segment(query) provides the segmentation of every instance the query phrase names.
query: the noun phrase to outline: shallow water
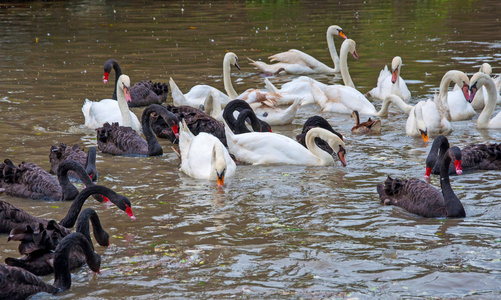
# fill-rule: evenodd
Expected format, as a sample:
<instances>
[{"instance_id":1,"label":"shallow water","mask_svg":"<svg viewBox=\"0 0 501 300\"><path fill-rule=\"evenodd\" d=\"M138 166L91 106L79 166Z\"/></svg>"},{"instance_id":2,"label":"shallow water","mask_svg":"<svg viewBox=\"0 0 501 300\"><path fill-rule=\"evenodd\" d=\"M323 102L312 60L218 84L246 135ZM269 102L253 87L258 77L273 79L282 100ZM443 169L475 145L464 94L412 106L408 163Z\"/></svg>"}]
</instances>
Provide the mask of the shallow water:
<instances>
[{"instance_id":1,"label":"shallow water","mask_svg":"<svg viewBox=\"0 0 501 300\"><path fill-rule=\"evenodd\" d=\"M405 135L405 117L394 109L388 118L383 119L383 134L373 136L351 135L352 119L347 115L320 112L316 105L301 107L292 125L272 128L276 132L295 137L308 117L319 113L347 138L347 167L259 166L238 166L236 177L219 190L213 183L192 179L178 171L180 161L168 141L161 141L165 154L161 157L115 157L98 154L99 183L130 197L137 220L133 221L117 209L89 201L88 206L96 209L112 238L110 248L96 247L103 260L101 275L90 274L86 266L73 272L73 287L60 298L124 298L145 299L168 298L313 298L336 297L381 298L448 297L498 298L501 266L501 211L499 171L483 171L452 178L452 186L465 207L467 218L454 220L420 218L395 207L382 207L375 187L389 175L407 178L424 176L424 161L431 144ZM436 92L441 78L448 69L459 69L471 76L483 62L490 62L496 75L499 71L501 41L499 37L501 3L497 1L406 1L405 5L387 1L320 3L313 1L221 1L206 3L186 1L132 2L75 1L67 2L27 2L1 5L0 58L0 155L15 162L32 161L49 170L48 154L51 145L77 143L86 148L96 145L95 132L84 127L81 109L84 99L97 100L110 97L114 86L102 84L103 64L108 58L116 58L133 82L145 79L167 82L172 76L183 92L197 84L209 84L222 90L221 62L226 50L239 54L242 71L231 70L237 91L264 86L263 79L244 57L266 60L269 55L293 48L302 50L331 65L324 30L333 23L342 26L346 34L357 42L359 60L349 59L350 73L359 91L366 92L375 85L380 70L396 55L403 57L402 75L412 93L411 104L430 97ZM476 130L474 121L455 122L449 140L453 146L500 141L501 130ZM40 202L0 195L0 199L14 204L38 216L61 220L71 203ZM6 242L6 235L0 238L0 260L16 255L17 244ZM340 78L319 75L311 77L326 83L340 83ZM278 86L296 77L276 76L269 79ZM142 108L132 109L140 117ZM438 187L437 176L430 181Z\"/></svg>"}]
</instances>

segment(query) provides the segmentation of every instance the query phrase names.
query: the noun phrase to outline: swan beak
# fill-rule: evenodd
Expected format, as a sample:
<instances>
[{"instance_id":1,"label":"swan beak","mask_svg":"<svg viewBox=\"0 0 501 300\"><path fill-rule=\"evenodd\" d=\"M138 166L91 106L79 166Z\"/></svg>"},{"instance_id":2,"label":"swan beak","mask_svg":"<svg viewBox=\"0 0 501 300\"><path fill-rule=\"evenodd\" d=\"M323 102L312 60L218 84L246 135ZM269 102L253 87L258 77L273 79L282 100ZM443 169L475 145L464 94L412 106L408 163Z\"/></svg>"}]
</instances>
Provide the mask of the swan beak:
<instances>
[{"instance_id":1,"label":"swan beak","mask_svg":"<svg viewBox=\"0 0 501 300\"><path fill-rule=\"evenodd\" d=\"M347 39L347 37L344 32L343 30L339 30L338 35L343 38L346 39Z\"/></svg>"},{"instance_id":2,"label":"swan beak","mask_svg":"<svg viewBox=\"0 0 501 300\"><path fill-rule=\"evenodd\" d=\"M476 83L474 84L473 85L469 87L469 98L467 98L470 103L472 102L476 94L478 89L476 85Z\"/></svg>"},{"instance_id":3,"label":"swan beak","mask_svg":"<svg viewBox=\"0 0 501 300\"><path fill-rule=\"evenodd\" d=\"M393 84L396 83L398 76L398 66L396 69L392 71L392 76L391 81Z\"/></svg>"},{"instance_id":4,"label":"swan beak","mask_svg":"<svg viewBox=\"0 0 501 300\"><path fill-rule=\"evenodd\" d=\"M220 175L216 170L217 178L217 186L222 187L224 184L224 180L225 170L223 170Z\"/></svg>"},{"instance_id":5,"label":"swan beak","mask_svg":"<svg viewBox=\"0 0 501 300\"><path fill-rule=\"evenodd\" d=\"M126 212L132 220L136 220L136 217L134 215L130 206L126 205Z\"/></svg>"},{"instance_id":6,"label":"swan beak","mask_svg":"<svg viewBox=\"0 0 501 300\"><path fill-rule=\"evenodd\" d=\"M340 148L340 149L338 153L337 154L343 166L346 167L345 154L346 151L345 150L341 145Z\"/></svg>"},{"instance_id":7,"label":"swan beak","mask_svg":"<svg viewBox=\"0 0 501 300\"><path fill-rule=\"evenodd\" d=\"M176 138L180 137L179 136L179 128L177 124L175 124L172 126L172 130Z\"/></svg>"},{"instance_id":8,"label":"swan beak","mask_svg":"<svg viewBox=\"0 0 501 300\"><path fill-rule=\"evenodd\" d=\"M239 67L238 62L235 62L235 67L239 70L241 70L240 65Z\"/></svg>"},{"instance_id":9,"label":"swan beak","mask_svg":"<svg viewBox=\"0 0 501 300\"><path fill-rule=\"evenodd\" d=\"M454 161L456 173L458 175L462 175L463 171L462 172L461 160L456 160Z\"/></svg>"},{"instance_id":10,"label":"swan beak","mask_svg":"<svg viewBox=\"0 0 501 300\"><path fill-rule=\"evenodd\" d=\"M429 140L429 138L426 131L421 131L421 136L424 142L428 142Z\"/></svg>"},{"instance_id":11,"label":"swan beak","mask_svg":"<svg viewBox=\"0 0 501 300\"><path fill-rule=\"evenodd\" d=\"M131 102L131 98L130 91L128 87L124 85L123 88L124 93L126 101L128 102L126 103L130 103Z\"/></svg>"},{"instance_id":12,"label":"swan beak","mask_svg":"<svg viewBox=\"0 0 501 300\"><path fill-rule=\"evenodd\" d=\"M359 58L358 54L356 50L354 50L352 54L355 59L359 59Z\"/></svg>"},{"instance_id":13,"label":"swan beak","mask_svg":"<svg viewBox=\"0 0 501 300\"><path fill-rule=\"evenodd\" d=\"M424 174L424 179L429 179L431 175L432 169L430 167L426 167L425 176Z\"/></svg>"},{"instance_id":14,"label":"swan beak","mask_svg":"<svg viewBox=\"0 0 501 300\"><path fill-rule=\"evenodd\" d=\"M108 81L109 76L109 72L105 72L103 78L103 83L105 83L105 85Z\"/></svg>"},{"instance_id":15,"label":"swan beak","mask_svg":"<svg viewBox=\"0 0 501 300\"><path fill-rule=\"evenodd\" d=\"M471 103L470 99L469 86L465 81L463 84L462 91L465 97L465 99Z\"/></svg>"}]
</instances>

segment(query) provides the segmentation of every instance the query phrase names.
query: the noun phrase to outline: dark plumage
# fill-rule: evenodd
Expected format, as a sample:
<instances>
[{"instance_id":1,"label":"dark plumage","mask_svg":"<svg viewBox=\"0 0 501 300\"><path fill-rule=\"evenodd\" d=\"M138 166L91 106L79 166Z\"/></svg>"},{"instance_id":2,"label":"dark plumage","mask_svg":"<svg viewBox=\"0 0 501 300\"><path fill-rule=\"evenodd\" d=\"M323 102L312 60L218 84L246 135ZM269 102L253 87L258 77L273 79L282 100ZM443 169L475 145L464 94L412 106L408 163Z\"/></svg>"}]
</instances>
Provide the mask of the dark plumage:
<instances>
[{"instance_id":1,"label":"dark plumage","mask_svg":"<svg viewBox=\"0 0 501 300\"><path fill-rule=\"evenodd\" d=\"M461 150L457 147L451 147L453 158L455 163L450 165L449 170L449 174L462 174L463 171L480 170L501 170L501 143L497 143L495 144L472 144L467 146ZM434 140L426 161L426 169L425 178L430 176L430 174L439 174L441 165L440 155L448 141L446 137L441 135Z\"/></svg>"},{"instance_id":2,"label":"dark plumage","mask_svg":"<svg viewBox=\"0 0 501 300\"><path fill-rule=\"evenodd\" d=\"M188 127L193 134L196 135L201 132L206 132L211 134L218 138L227 147L225 133L223 124L199 109L188 106L175 106L167 105L166 107L168 111L173 112L179 120L184 119ZM163 118L152 116L151 128L157 137L169 139L173 143L178 143L178 137L173 132L170 125L167 124Z\"/></svg>"},{"instance_id":3,"label":"dark plumage","mask_svg":"<svg viewBox=\"0 0 501 300\"><path fill-rule=\"evenodd\" d=\"M152 104L143 111L141 122L143 132L147 140L142 138L139 134L130 127L119 126L117 122L111 125L108 123L103 124L103 127L97 128L97 140L99 150L105 153L116 155L124 155L128 154L133 155L160 156L163 154L163 150L156 138L151 128L150 119L152 114L156 116L160 116L164 123L168 125L174 136L177 132L178 120L176 116L161 105Z\"/></svg>"},{"instance_id":4,"label":"dark plumage","mask_svg":"<svg viewBox=\"0 0 501 300\"><path fill-rule=\"evenodd\" d=\"M97 181L98 177L97 169L95 164L96 162L96 147L90 147L87 154L81 149L80 149L78 144L76 144L72 147L68 147L66 144L62 143L58 146L53 145L50 150L49 158L51 165L50 174L57 174L58 167L63 161L68 160L73 160L78 162L85 169L87 173L93 181ZM80 179L74 172L69 172L69 177L73 179Z\"/></svg>"},{"instance_id":5,"label":"dark plumage","mask_svg":"<svg viewBox=\"0 0 501 300\"><path fill-rule=\"evenodd\" d=\"M148 81L140 81L135 84L130 90L131 98L131 102L128 103L129 107L147 106L151 104L161 104L166 101L167 96L168 92L168 85L164 83ZM122 75L121 69L117 61L113 59L107 60L104 65L104 83L107 83L109 75L112 69L116 70L115 71L115 89L112 98L113 99L117 100L117 92L116 87L118 78Z\"/></svg>"},{"instance_id":6,"label":"dark plumage","mask_svg":"<svg viewBox=\"0 0 501 300\"><path fill-rule=\"evenodd\" d=\"M312 128L319 127L327 130L335 134L342 140L344 139L342 134L336 132L328 122L327 120L320 116L313 116L308 119L303 126L302 132L296 136L296 140L302 145L306 147L305 141L307 132ZM316 136L315 142L321 149L327 152L332 155L334 151L325 141L317 137Z\"/></svg>"},{"instance_id":7,"label":"dark plumage","mask_svg":"<svg viewBox=\"0 0 501 300\"><path fill-rule=\"evenodd\" d=\"M448 166L451 161L451 154L448 152L443 158L443 163L440 175L441 191L421 180L414 178L408 180L392 179L389 175L384 184L377 184L377 190L382 204L387 205L393 205L401 207L412 213L425 217L444 217L453 218L466 216L463 206L452 190L449 179L449 170Z\"/></svg>"},{"instance_id":8,"label":"dark plumage","mask_svg":"<svg viewBox=\"0 0 501 300\"><path fill-rule=\"evenodd\" d=\"M38 230L35 230L28 225L25 229L13 229L9 236L9 241L20 241L19 252L23 257L18 259L9 257L5 259L7 265L19 267L27 270L36 275L41 276L54 272L53 264L54 256L54 251L64 237L69 234L66 229L58 225L56 221L51 220L46 227L40 224ZM90 235L89 220L91 221L95 238L101 246L109 246L109 235L102 227L97 213L92 208L87 208L79 215L77 223L76 232L82 233L88 240L93 248ZM71 252L69 265L71 270L81 266L85 263L85 256L78 247Z\"/></svg>"},{"instance_id":9,"label":"dark plumage","mask_svg":"<svg viewBox=\"0 0 501 300\"><path fill-rule=\"evenodd\" d=\"M99 272L101 260L99 255L93 251L93 248L85 236L80 233L76 232L65 237L56 248L54 262L55 276L54 285L47 284L38 277L28 271L21 268L2 265L0 265L0 294L3 299L25 299L31 295L41 292L45 292L53 294L69 289L71 286L71 275L69 265L69 258L71 251L74 247L78 247L85 253L86 261L90 269L95 272Z\"/></svg>"},{"instance_id":10,"label":"dark plumage","mask_svg":"<svg viewBox=\"0 0 501 300\"><path fill-rule=\"evenodd\" d=\"M60 226L67 228L73 227L81 210L84 203L90 195L97 194L105 196L120 209L124 211L133 219L135 218L132 212L130 200L126 197L118 194L106 187L97 185L93 185L86 188L81 191L73 202L67 214L59 223ZM49 220L39 218L32 216L21 209L16 207L5 201L0 201L0 233L9 233L16 228L26 229L28 225L34 228L38 228L40 223L45 227L47 227Z\"/></svg>"},{"instance_id":11,"label":"dark plumage","mask_svg":"<svg viewBox=\"0 0 501 300\"><path fill-rule=\"evenodd\" d=\"M87 185L92 185L93 183L79 163L71 160L66 161L71 163L61 163L60 166L65 166L58 169L58 177L57 179L44 170L33 163L27 163L23 162L19 166L15 166L9 159L5 159L4 164L0 164L0 186L7 195L24 198L28 198L36 200L52 200L50 201L73 200L78 194L78 189L68 180L68 171L73 171Z\"/></svg>"},{"instance_id":12,"label":"dark plumage","mask_svg":"<svg viewBox=\"0 0 501 300\"><path fill-rule=\"evenodd\" d=\"M257 118L256 114L248 103L242 100L236 99L229 102L224 109L223 113L223 117L226 123L232 131L236 134L245 133L251 131L245 126L245 121L250 122L252 127L255 132L272 132L271 127L268 123ZM234 114L235 110L239 112L237 119L235 119Z\"/></svg>"},{"instance_id":13,"label":"dark plumage","mask_svg":"<svg viewBox=\"0 0 501 300\"><path fill-rule=\"evenodd\" d=\"M352 112L351 117L355 119L356 124L353 126L351 131L355 133L369 134L372 133L381 133L381 120L379 119L374 121L370 118L365 122L360 123L360 118L359 114L357 110L356 110Z\"/></svg>"}]
</instances>

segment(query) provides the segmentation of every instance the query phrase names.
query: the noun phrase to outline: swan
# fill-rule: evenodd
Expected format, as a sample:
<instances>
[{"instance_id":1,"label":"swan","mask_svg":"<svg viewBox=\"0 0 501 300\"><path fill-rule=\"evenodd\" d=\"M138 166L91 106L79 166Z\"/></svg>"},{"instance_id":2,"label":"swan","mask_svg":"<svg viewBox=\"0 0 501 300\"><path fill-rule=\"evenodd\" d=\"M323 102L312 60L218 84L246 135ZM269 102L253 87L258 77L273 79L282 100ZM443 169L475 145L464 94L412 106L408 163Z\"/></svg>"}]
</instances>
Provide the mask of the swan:
<instances>
[{"instance_id":1,"label":"swan","mask_svg":"<svg viewBox=\"0 0 501 300\"><path fill-rule=\"evenodd\" d=\"M484 108L486 101L487 97L487 91L484 86L481 89L482 92L478 92L471 103L472 107L476 110L480 110ZM501 87L501 77L499 76L498 76L494 78L493 77L498 95L497 93L497 99L496 103L501 105L501 96L499 93L499 91ZM490 76L491 76L492 72L492 68L490 64L486 63L484 63L479 67L479 72L482 72ZM458 90L460 89L458 85L455 85L454 90Z\"/></svg>"},{"instance_id":2,"label":"swan","mask_svg":"<svg viewBox=\"0 0 501 300\"><path fill-rule=\"evenodd\" d=\"M220 95L213 90L212 90L208 92L203 104L203 105L200 106L200 109L218 121L222 122L223 120L223 110L221 104Z\"/></svg>"},{"instance_id":3,"label":"swan","mask_svg":"<svg viewBox=\"0 0 501 300\"><path fill-rule=\"evenodd\" d=\"M98 148L101 152L116 155L135 155L160 156L163 154L163 150L153 132L150 123L150 118L152 114L160 115L172 130L173 134L178 134L177 117L163 106L156 104L152 104L144 109L141 120L143 132L145 136L146 140L141 137L137 132L128 127L120 126L116 123L111 124L107 123L103 124L103 127L97 129L97 138Z\"/></svg>"},{"instance_id":4,"label":"swan","mask_svg":"<svg viewBox=\"0 0 501 300\"><path fill-rule=\"evenodd\" d=\"M438 96L435 94L435 102L440 103L445 111L445 116L448 121L453 121L468 120L474 117L476 113L469 101L469 93L468 89L470 80L463 71L451 70L445 73L441 81ZM457 85L463 87L459 90L448 91L451 82L453 82Z\"/></svg>"},{"instance_id":5,"label":"swan","mask_svg":"<svg viewBox=\"0 0 501 300\"><path fill-rule=\"evenodd\" d=\"M225 106L230 100L237 98L237 94L231 84L231 65L235 66L240 71L240 67L238 63L238 58L236 54L232 52L227 52L224 57L223 62L223 82L227 95L215 88L208 85L197 85L192 87L188 93L184 94L179 89L174 80L170 77L169 83L172 94L173 102L174 106L190 106L198 109L204 102L209 92L211 91L219 95L221 105Z\"/></svg>"},{"instance_id":6,"label":"swan","mask_svg":"<svg viewBox=\"0 0 501 300\"><path fill-rule=\"evenodd\" d=\"M326 34L329 51L334 64L334 68L330 68L313 57L301 51L294 49L267 57L269 58L271 62L277 61L278 63L270 65L263 62L255 61L249 58L247 59L262 72L267 73L277 73L281 68L285 72L291 74L312 74L317 73L334 74L340 72L339 65L339 58L335 48L334 37L339 36L345 39L347 38L341 27L332 24L327 30L327 34Z\"/></svg>"},{"instance_id":7,"label":"swan","mask_svg":"<svg viewBox=\"0 0 501 300\"><path fill-rule=\"evenodd\" d=\"M69 228L73 227L85 201L93 194L99 194L108 197L110 201L127 214L131 219L135 220L135 217L132 211L132 206L130 200L126 197L118 194L110 189L103 186L95 185L87 187L80 192L73 202L67 214L58 224L64 227ZM36 229L40 223L47 227L49 220L35 217L9 203L4 201L0 201L0 233L7 233L16 228L25 229L28 225Z\"/></svg>"},{"instance_id":8,"label":"swan","mask_svg":"<svg viewBox=\"0 0 501 300\"><path fill-rule=\"evenodd\" d=\"M37 276L28 271L21 268L8 266L4 265L0 265L0 292L3 298L8 299L25 299L32 295L40 292L44 292L54 294L67 290L71 287L71 275L68 260L73 248L80 248L85 255L87 264L92 271L98 273L100 268L101 260L100 256L94 251L92 245L83 234L76 232L65 237L56 248L54 258L54 267L55 273L54 278L54 285L47 284Z\"/></svg>"},{"instance_id":9,"label":"swan","mask_svg":"<svg viewBox=\"0 0 501 300\"><path fill-rule=\"evenodd\" d=\"M279 164L310 165L325 166L334 164L333 156L318 147L315 143L314 138L318 137L326 141L338 156L343 165L347 166L344 158L345 152L345 147L344 143L338 136L331 132L322 128L311 128L306 135L306 148L292 139L283 135L268 132L260 133L256 132L244 133L236 135L230 130L226 130L228 145L230 151L238 161L254 165L265 164Z\"/></svg>"},{"instance_id":10,"label":"swan","mask_svg":"<svg viewBox=\"0 0 501 300\"><path fill-rule=\"evenodd\" d=\"M131 100L128 104L130 108L131 107L147 106L151 104L161 104L166 101L169 89L166 83L155 82L154 84L151 80L149 81L142 81L138 82L132 86L130 90ZM118 78L122 75L121 69L118 63L115 59L110 59L104 63L104 73L103 82L106 83L108 82L109 74L113 68L115 72L115 87L112 99L117 100L117 82Z\"/></svg>"},{"instance_id":11,"label":"swan","mask_svg":"<svg viewBox=\"0 0 501 300\"><path fill-rule=\"evenodd\" d=\"M251 131L245 126L245 121L248 120L251 125L253 130L257 132L272 132L271 127L269 124L262 120L258 119L254 111L248 103L242 100L236 99L229 102L224 109L223 114L223 118L226 123L230 129L236 134L244 133ZM234 116L235 112L239 112L237 119L236 120Z\"/></svg>"},{"instance_id":12,"label":"swan","mask_svg":"<svg viewBox=\"0 0 501 300\"><path fill-rule=\"evenodd\" d=\"M219 139L208 133L202 132L195 136L189 129L184 119L183 119L180 125L179 147L181 155L181 165L180 170L189 176L197 179L216 180L218 186L224 186L224 178L230 178L234 176L236 169L236 165L226 149Z\"/></svg>"},{"instance_id":13,"label":"swan","mask_svg":"<svg viewBox=\"0 0 501 300\"><path fill-rule=\"evenodd\" d=\"M97 155L95 147L90 147L87 154L81 149L80 149L78 144L76 144L72 147L68 147L65 143L60 143L59 146L53 145L50 150L49 159L51 165L50 174L57 174L57 171L61 163L66 160L72 160L76 161L83 167L84 167L87 173L92 180L93 181L97 181L98 177L97 169L95 164L96 162L96 155ZM71 171L68 175L73 179L78 179L77 175Z\"/></svg>"},{"instance_id":14,"label":"swan","mask_svg":"<svg viewBox=\"0 0 501 300\"><path fill-rule=\"evenodd\" d=\"M487 89L487 96L486 103L482 111L477 120L477 128L501 128L501 113L498 113L494 118L490 119L493 113L495 108L498 95L496 88L495 83L492 78L488 75L480 72L477 72L470 80L470 84L469 88L470 94L469 103L473 100L478 90L483 86Z\"/></svg>"},{"instance_id":15,"label":"swan","mask_svg":"<svg viewBox=\"0 0 501 300\"><path fill-rule=\"evenodd\" d=\"M453 167L452 163L449 169L449 174L461 174L465 171L476 170L501 170L501 144L497 143L493 144L471 144L461 149L455 146L450 148L452 152L455 165ZM449 143L444 136L439 136L434 142L426 160L426 167L425 178L428 178L432 174L438 174L441 164L440 156L442 155L444 145Z\"/></svg>"},{"instance_id":16,"label":"swan","mask_svg":"<svg viewBox=\"0 0 501 300\"><path fill-rule=\"evenodd\" d=\"M343 135L335 131L329 123L323 117L319 116L313 116L308 118L304 124L302 130L301 134L296 135L296 141L302 145L302 146L306 147L306 136L307 132L313 128L319 127L327 130L337 135L340 139L344 141ZM316 136L314 140L317 146L331 155L334 151L327 143L327 142Z\"/></svg>"},{"instance_id":17,"label":"swan","mask_svg":"<svg viewBox=\"0 0 501 300\"><path fill-rule=\"evenodd\" d=\"M40 224L38 229L33 229L29 225L24 229L13 229L9 235L8 241L21 241L18 248L21 255L25 255L21 258L6 257L5 261L6 265L22 268L38 276L43 276L54 272L54 268L52 263L54 259L54 252L61 241L68 233L59 226L55 220L50 220L47 226ZM107 247L109 244L109 235L104 229L95 210L91 208L87 208L81 212L78 218L76 228L76 232L83 234L92 245L92 240L90 236L89 220L92 224L95 238L99 245ZM85 263L85 255L80 251L73 251L68 259L70 270L83 266Z\"/></svg>"},{"instance_id":18,"label":"swan","mask_svg":"<svg viewBox=\"0 0 501 300\"><path fill-rule=\"evenodd\" d=\"M286 109L281 109L277 107L268 105L264 103L251 103L250 105L256 114L257 117L270 125L275 126L291 124L295 117L301 102L301 98L296 98L294 102Z\"/></svg>"},{"instance_id":19,"label":"swan","mask_svg":"<svg viewBox=\"0 0 501 300\"><path fill-rule=\"evenodd\" d=\"M98 102L94 102L86 99L82 109L83 114L85 118L85 124L88 128L95 129L100 127L106 122L111 123L116 122L123 126L132 127L134 130L139 132L141 130L141 126L137 117L134 113L129 110L127 103L131 101L130 91L130 78L126 75L121 75L117 81L118 101L111 99L104 99Z\"/></svg>"},{"instance_id":20,"label":"swan","mask_svg":"<svg viewBox=\"0 0 501 300\"><path fill-rule=\"evenodd\" d=\"M421 180L414 178L408 180L392 179L389 175L384 184L377 184L377 190L381 203L385 205L394 205L399 206L414 214L429 218L434 217L461 218L466 216L463 206L455 194L450 184L449 173L449 165L451 161L450 153L443 156L443 162L440 174L441 191Z\"/></svg>"},{"instance_id":21,"label":"swan","mask_svg":"<svg viewBox=\"0 0 501 300\"><path fill-rule=\"evenodd\" d=\"M364 134L373 133L381 133L381 120L379 119L373 121L370 117L367 122L360 123L360 119L358 111L354 110L350 117L355 119L355 126L352 127L351 131L354 133L360 133Z\"/></svg>"},{"instance_id":22,"label":"swan","mask_svg":"<svg viewBox=\"0 0 501 300\"><path fill-rule=\"evenodd\" d=\"M400 56L397 56L393 58L391 66L391 73L388 69L386 65L379 75L377 82L377 86L367 93L367 95L379 100L383 100L390 94L394 94L400 97L405 101L406 101L412 96L405 82L400 75L402 60Z\"/></svg>"},{"instance_id":23,"label":"swan","mask_svg":"<svg viewBox=\"0 0 501 300\"><path fill-rule=\"evenodd\" d=\"M224 131L224 126L223 124L199 109L189 106L177 106L166 105L167 110L174 114L179 120L184 119L188 127L193 134L197 135L201 132L209 133L217 137L226 147L226 137ZM173 132L170 125L167 125L164 119L157 116L152 116L151 128L157 137L169 139L173 143L178 143L178 135Z\"/></svg>"}]
</instances>

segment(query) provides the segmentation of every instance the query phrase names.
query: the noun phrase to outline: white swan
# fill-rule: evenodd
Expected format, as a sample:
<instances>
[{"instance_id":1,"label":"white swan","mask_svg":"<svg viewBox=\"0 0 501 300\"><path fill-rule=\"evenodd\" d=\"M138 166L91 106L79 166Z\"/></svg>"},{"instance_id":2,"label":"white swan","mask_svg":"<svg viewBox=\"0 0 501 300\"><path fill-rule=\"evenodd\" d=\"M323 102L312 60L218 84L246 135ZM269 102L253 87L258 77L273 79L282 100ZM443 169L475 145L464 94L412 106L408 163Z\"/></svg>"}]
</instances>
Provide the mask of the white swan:
<instances>
[{"instance_id":1,"label":"white swan","mask_svg":"<svg viewBox=\"0 0 501 300\"><path fill-rule=\"evenodd\" d=\"M301 98L297 98L289 107L285 109L281 109L277 107L271 106L261 103L251 103L250 105L259 119L266 122L271 126L284 125L291 124L294 119L301 102Z\"/></svg>"},{"instance_id":2,"label":"white swan","mask_svg":"<svg viewBox=\"0 0 501 300\"><path fill-rule=\"evenodd\" d=\"M435 95L435 103L441 103L445 111L445 116L448 121L456 121L472 119L476 114L476 113L471 104L467 101L469 98L469 94L468 90L469 86L469 79L463 71L451 70L444 75L441 81L438 96ZM457 85L463 87L459 90L448 91L451 82L453 82Z\"/></svg>"},{"instance_id":3,"label":"white swan","mask_svg":"<svg viewBox=\"0 0 501 300\"><path fill-rule=\"evenodd\" d=\"M488 94L486 89L484 85L481 89L481 92L476 93L475 97L471 103L472 107L476 110L479 110L483 109L487 101L488 95ZM495 83L497 94L497 99L496 103L501 105L501 96L499 93L499 91L501 87L501 77L499 76L493 79ZM483 63L480 68L479 71L491 76L492 72L492 67L487 63Z\"/></svg>"},{"instance_id":4,"label":"white swan","mask_svg":"<svg viewBox=\"0 0 501 300\"><path fill-rule=\"evenodd\" d=\"M286 72L292 74L310 74L317 73L334 74L340 72L339 65L339 58L335 47L334 38L336 36L340 36L346 40L346 36L340 26L332 25L327 30L327 41L330 54L334 64L334 68L331 68L309 55L301 51L294 49L292 49L286 52L279 53L268 57L271 62L277 61L278 63L269 65L263 62L255 61L249 58L249 61L262 72L271 73L276 73L282 69Z\"/></svg>"},{"instance_id":5,"label":"white swan","mask_svg":"<svg viewBox=\"0 0 501 300\"><path fill-rule=\"evenodd\" d=\"M224 106L233 99L236 99L237 95L231 84L231 66L234 65L239 71L238 58L232 51L225 54L223 61L223 79L224 85L227 95L215 88L208 85L197 85L192 87L188 93L184 94L182 93L172 78L170 78L169 83L172 94L173 102L174 106L182 106L184 105L199 108L204 102L210 90L219 94L221 105Z\"/></svg>"},{"instance_id":6,"label":"white swan","mask_svg":"<svg viewBox=\"0 0 501 300\"><path fill-rule=\"evenodd\" d=\"M228 152L219 139L210 134L201 131L196 137L188 128L184 119L180 124L179 147L181 155L181 165L180 170L189 176L198 179L213 180L217 180L217 185L222 187L225 178L230 178L234 176L236 169L236 165L230 156Z\"/></svg>"},{"instance_id":7,"label":"white swan","mask_svg":"<svg viewBox=\"0 0 501 300\"><path fill-rule=\"evenodd\" d=\"M210 90L207 94L203 104L203 109L200 110L202 110L212 117L221 122L223 121L223 111L221 105L220 94L214 90Z\"/></svg>"},{"instance_id":8,"label":"white swan","mask_svg":"<svg viewBox=\"0 0 501 300\"><path fill-rule=\"evenodd\" d=\"M397 56L393 58L391 66L391 73L388 69L386 65L382 71L381 69L377 82L377 86L367 93L367 95L379 100L383 100L390 94L394 94L406 101L412 96L405 82L400 76L402 61L401 56Z\"/></svg>"},{"instance_id":9,"label":"white swan","mask_svg":"<svg viewBox=\"0 0 501 300\"><path fill-rule=\"evenodd\" d=\"M115 122L118 122L120 126L131 127L138 132L141 130L141 125L136 115L130 111L127 102L131 102L130 89L130 78L126 75L121 75L117 82L117 100L109 99L104 99L98 102L94 102L86 99L82 109L83 114L85 118L85 124L88 128L95 129L103 126L103 124L107 122L111 124Z\"/></svg>"},{"instance_id":10,"label":"white swan","mask_svg":"<svg viewBox=\"0 0 501 300\"><path fill-rule=\"evenodd\" d=\"M477 121L477 128L501 128L501 113L498 113L494 118L490 119L495 109L497 100L498 94L494 80L488 75L480 72L474 74L470 81L470 88L469 86L470 94L470 101L472 101L476 94L482 86L486 87L488 97L485 105Z\"/></svg>"},{"instance_id":11,"label":"white swan","mask_svg":"<svg viewBox=\"0 0 501 300\"><path fill-rule=\"evenodd\" d=\"M346 163L344 158L345 150L344 142L338 136L331 132L322 128L314 128L309 130L306 136L306 144L308 149L303 146L291 138L279 134L266 132L255 132L243 133L236 135L229 129L225 130L229 149L238 161L255 165L262 164L282 164L305 165L330 165L334 164L334 160L332 156L317 146L314 140L316 136L326 141L338 156L344 166Z\"/></svg>"}]
</instances>

